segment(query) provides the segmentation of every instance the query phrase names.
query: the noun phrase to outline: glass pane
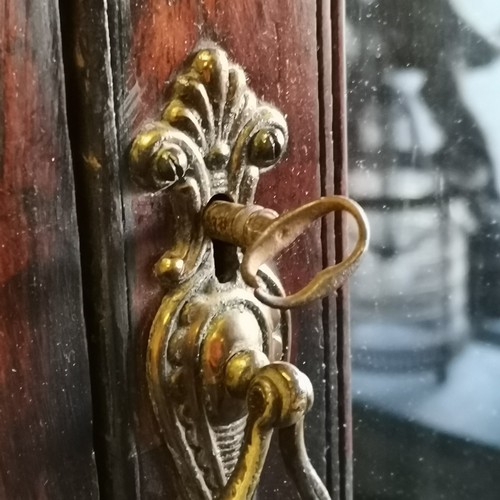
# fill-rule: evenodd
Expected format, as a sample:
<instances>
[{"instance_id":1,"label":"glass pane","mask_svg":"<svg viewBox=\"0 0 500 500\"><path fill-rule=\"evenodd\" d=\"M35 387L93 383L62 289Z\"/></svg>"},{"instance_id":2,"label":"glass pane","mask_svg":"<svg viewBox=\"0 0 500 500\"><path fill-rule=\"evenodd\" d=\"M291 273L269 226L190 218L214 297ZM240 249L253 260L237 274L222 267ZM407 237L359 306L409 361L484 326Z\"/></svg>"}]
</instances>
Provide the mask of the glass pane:
<instances>
[{"instance_id":1,"label":"glass pane","mask_svg":"<svg viewBox=\"0 0 500 500\"><path fill-rule=\"evenodd\" d=\"M347 34L350 182L350 195L366 208L372 227L372 245L351 286L355 477L355 499L500 499L500 26L500 2L496 0L347 0Z\"/></svg>"}]
</instances>

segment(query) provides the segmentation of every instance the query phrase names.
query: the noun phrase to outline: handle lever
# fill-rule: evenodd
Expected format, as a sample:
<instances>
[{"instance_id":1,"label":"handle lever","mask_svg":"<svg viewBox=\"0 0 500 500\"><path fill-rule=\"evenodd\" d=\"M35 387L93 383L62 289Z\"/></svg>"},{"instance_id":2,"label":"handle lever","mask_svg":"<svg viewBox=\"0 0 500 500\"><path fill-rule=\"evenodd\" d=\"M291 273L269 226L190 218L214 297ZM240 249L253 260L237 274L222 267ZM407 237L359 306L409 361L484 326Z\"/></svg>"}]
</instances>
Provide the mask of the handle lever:
<instances>
[{"instance_id":1,"label":"handle lever","mask_svg":"<svg viewBox=\"0 0 500 500\"><path fill-rule=\"evenodd\" d=\"M280 446L287 469L292 477L303 500L330 500L328 493L309 461L304 442L304 415L313 405L313 389L309 378L293 365L286 362L276 362L260 367L255 363L258 358L253 352L243 351L234 355L228 362L226 368L226 377L228 389L234 396L241 396L246 391L248 414L242 448L236 465L219 498L221 500L236 500L253 498L265 461L274 429L279 429Z\"/></svg>"}]
</instances>

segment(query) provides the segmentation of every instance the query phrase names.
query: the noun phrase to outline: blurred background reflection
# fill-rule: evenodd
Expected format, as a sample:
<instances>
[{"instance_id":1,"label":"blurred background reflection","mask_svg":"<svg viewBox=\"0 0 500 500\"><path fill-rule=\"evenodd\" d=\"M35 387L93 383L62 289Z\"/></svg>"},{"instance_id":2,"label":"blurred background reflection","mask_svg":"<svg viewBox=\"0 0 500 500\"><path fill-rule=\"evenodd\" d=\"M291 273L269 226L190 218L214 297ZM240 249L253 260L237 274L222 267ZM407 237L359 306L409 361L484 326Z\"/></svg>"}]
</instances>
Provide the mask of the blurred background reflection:
<instances>
[{"instance_id":1,"label":"blurred background reflection","mask_svg":"<svg viewBox=\"0 0 500 500\"><path fill-rule=\"evenodd\" d=\"M351 285L355 477L355 499L473 499L500 499L500 47L500 2L496 0L347 0L347 39L350 181L350 194L366 208L372 227L372 246Z\"/></svg>"}]
</instances>

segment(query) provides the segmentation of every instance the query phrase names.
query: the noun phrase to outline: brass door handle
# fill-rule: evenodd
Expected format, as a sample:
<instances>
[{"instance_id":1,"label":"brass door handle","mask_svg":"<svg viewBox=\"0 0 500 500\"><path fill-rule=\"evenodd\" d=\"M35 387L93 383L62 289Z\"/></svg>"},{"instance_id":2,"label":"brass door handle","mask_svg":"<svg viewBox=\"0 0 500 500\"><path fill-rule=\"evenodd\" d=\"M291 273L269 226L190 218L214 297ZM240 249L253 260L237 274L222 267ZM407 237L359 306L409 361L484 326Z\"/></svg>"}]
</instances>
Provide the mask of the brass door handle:
<instances>
[{"instance_id":1,"label":"brass door handle","mask_svg":"<svg viewBox=\"0 0 500 500\"><path fill-rule=\"evenodd\" d=\"M324 500L329 499L328 493L309 461L304 442L304 415L311 408L313 401L313 390L310 380L292 364L285 362L274 362L258 368L254 362L255 356L247 351L242 351L229 359L226 366L226 376L228 380L228 386L235 397L245 394L247 402L248 414L243 442L238 461L220 496L221 500L253 498L268 449L273 430L279 428L280 442L285 464L302 498ZM247 372L252 372L250 378Z\"/></svg>"},{"instance_id":2,"label":"brass door handle","mask_svg":"<svg viewBox=\"0 0 500 500\"><path fill-rule=\"evenodd\" d=\"M329 499L328 493L309 462L304 443L304 417L314 401L310 380L290 362L290 309L332 293L348 279L368 245L369 232L365 214L355 202L340 196L321 198L283 215L252 204L260 172L272 168L284 154L289 139L286 121L281 111L258 99L248 87L243 69L230 61L222 50L213 46L194 52L174 79L161 120L144 125L130 149L131 174L137 183L151 191L168 190L172 193L172 222L174 238L153 269L165 288L164 298L150 329L146 367L151 403L180 478L179 497L189 499L251 499L256 489L274 429L278 430L285 463L303 499ZM358 227L358 241L346 259L318 273L304 289L287 296L278 278L268 264L316 219L338 210L351 213Z\"/></svg>"}]
</instances>

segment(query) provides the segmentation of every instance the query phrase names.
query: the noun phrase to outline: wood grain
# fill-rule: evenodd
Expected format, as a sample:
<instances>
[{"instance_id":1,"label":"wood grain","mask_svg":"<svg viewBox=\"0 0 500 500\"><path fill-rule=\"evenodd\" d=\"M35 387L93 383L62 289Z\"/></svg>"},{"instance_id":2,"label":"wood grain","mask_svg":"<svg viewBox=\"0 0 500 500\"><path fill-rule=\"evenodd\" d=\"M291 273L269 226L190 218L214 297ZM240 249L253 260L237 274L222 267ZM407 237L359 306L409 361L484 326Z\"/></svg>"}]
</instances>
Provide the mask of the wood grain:
<instances>
[{"instance_id":1,"label":"wood grain","mask_svg":"<svg viewBox=\"0 0 500 500\"><path fill-rule=\"evenodd\" d=\"M326 391L326 412L336 435L335 439L326 438L334 444L327 451L327 486L340 499L353 499L352 475L353 447L352 424L350 339L349 322L349 289L347 284L340 289L335 296L324 299L325 357L327 387L333 387L332 391ZM345 38L345 0L339 0L335 2L323 2L318 24L322 25L320 49L320 75L323 117L324 145L322 162L322 195L347 195L348 156L347 151L347 129L345 54L344 46ZM337 214L323 222L322 231L323 255L325 266L332 262L339 262L346 256L346 220L344 214Z\"/></svg>"},{"instance_id":2,"label":"wood grain","mask_svg":"<svg viewBox=\"0 0 500 500\"><path fill-rule=\"evenodd\" d=\"M37 2L6 0L0 10L0 355L0 499L28 499L97 498L97 482L93 455L89 372L82 306L79 251L71 160L66 120L58 10L56 1Z\"/></svg>"},{"instance_id":3,"label":"wood grain","mask_svg":"<svg viewBox=\"0 0 500 500\"><path fill-rule=\"evenodd\" d=\"M152 266L171 237L169 193L144 194L131 184L127 175L127 151L132 139L145 119L157 118L163 103L166 83L186 56L206 39L219 43L247 71L249 83L259 96L274 103L288 116L291 141L286 159L273 171L262 177L256 201L279 211L295 207L320 195L322 183L320 172L320 144L325 142L320 115L325 102L318 86L318 21L316 5L305 0L235 0L230 3L213 0L144 0L140 2L123 0L78 0L66 13L72 35L66 61L75 73L77 119L73 124L79 156L77 163L82 194L80 198L81 213L86 214L82 223L87 244L84 249L85 277L90 291L86 304L94 338L92 350L96 368L105 380L95 382L101 393L96 420L99 434L107 445L98 454L103 492L115 498L161 498L173 495L175 477L168 473L169 459L151 410L145 379L145 350L151 322L162 296L162 290L152 277ZM327 447L338 449L337 429L332 429L326 409L326 373L335 373L335 366L326 368L324 352L325 332L322 304L317 303L295 313L294 357L299 367L309 375L315 387L316 402L308 420L307 440L313 462L324 480L327 475ZM294 291L303 285L321 268L324 259L320 227L316 226L283 255L279 263L285 287ZM294 493L277 457L271 457L264 479L263 497L293 498ZM338 477L338 460L332 460L333 476ZM336 363L335 355L327 361ZM326 23L320 30L330 29Z\"/></svg>"}]
</instances>

